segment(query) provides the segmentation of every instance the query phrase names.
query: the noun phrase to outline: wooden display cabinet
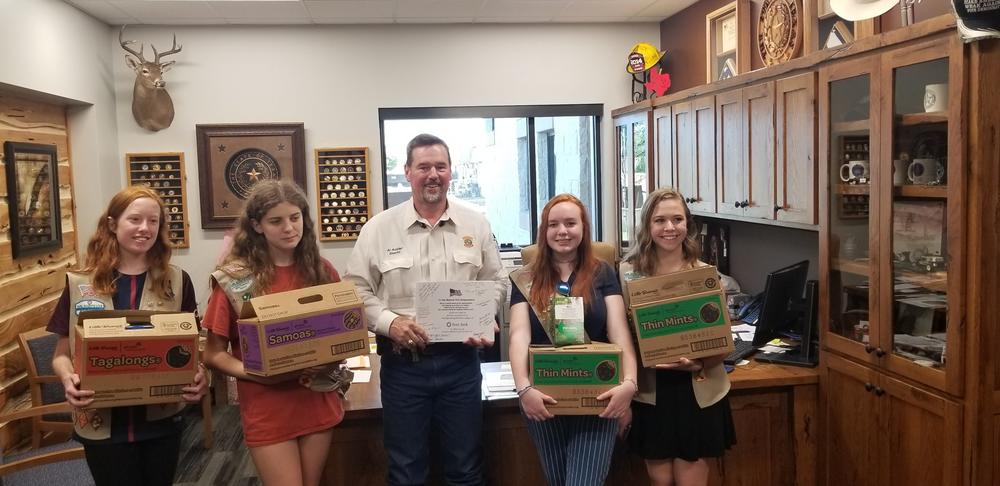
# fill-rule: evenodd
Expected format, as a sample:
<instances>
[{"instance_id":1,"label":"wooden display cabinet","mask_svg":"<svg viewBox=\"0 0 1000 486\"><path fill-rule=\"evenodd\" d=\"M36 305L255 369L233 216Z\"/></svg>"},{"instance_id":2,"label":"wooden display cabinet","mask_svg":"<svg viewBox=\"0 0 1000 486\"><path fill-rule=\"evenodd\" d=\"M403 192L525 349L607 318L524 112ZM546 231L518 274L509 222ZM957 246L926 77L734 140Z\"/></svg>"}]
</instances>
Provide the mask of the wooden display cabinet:
<instances>
[{"instance_id":1,"label":"wooden display cabinet","mask_svg":"<svg viewBox=\"0 0 1000 486\"><path fill-rule=\"evenodd\" d=\"M317 208L318 216L316 222L320 241L333 241L356 240L362 227L371 216L371 204L369 162L367 147L350 147L348 148L320 148L315 150L317 191Z\"/></svg>"},{"instance_id":2,"label":"wooden display cabinet","mask_svg":"<svg viewBox=\"0 0 1000 486\"><path fill-rule=\"evenodd\" d=\"M153 188L164 202L167 213L167 222L169 239L174 248L188 248L190 244L190 228L187 211L186 186L186 174L184 166L184 154L180 152L169 152L165 153L126 153L126 176L129 185L140 185Z\"/></svg>"}]
</instances>

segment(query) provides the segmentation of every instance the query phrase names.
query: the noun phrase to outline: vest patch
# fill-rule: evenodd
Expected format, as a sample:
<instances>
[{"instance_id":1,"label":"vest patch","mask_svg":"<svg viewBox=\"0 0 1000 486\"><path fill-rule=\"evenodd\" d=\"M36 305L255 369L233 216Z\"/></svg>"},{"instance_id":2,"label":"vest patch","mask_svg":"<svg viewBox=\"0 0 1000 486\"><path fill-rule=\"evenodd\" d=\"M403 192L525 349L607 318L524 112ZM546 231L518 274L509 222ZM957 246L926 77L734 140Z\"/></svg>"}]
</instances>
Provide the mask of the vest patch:
<instances>
[{"instance_id":1,"label":"vest patch","mask_svg":"<svg viewBox=\"0 0 1000 486\"><path fill-rule=\"evenodd\" d=\"M92 285L88 284L81 284L77 286L82 297L96 297L96 291L94 290Z\"/></svg>"},{"instance_id":2,"label":"vest patch","mask_svg":"<svg viewBox=\"0 0 1000 486\"><path fill-rule=\"evenodd\" d=\"M230 284L229 283L229 288L232 293L238 293L247 291L253 285L253 280L250 276L245 278L232 280Z\"/></svg>"},{"instance_id":3,"label":"vest patch","mask_svg":"<svg viewBox=\"0 0 1000 486\"><path fill-rule=\"evenodd\" d=\"M104 310L106 307L104 303L98 300L88 299L86 300L82 300L77 302L74 307L75 314L78 316L81 312L90 311L95 311Z\"/></svg>"}]
</instances>

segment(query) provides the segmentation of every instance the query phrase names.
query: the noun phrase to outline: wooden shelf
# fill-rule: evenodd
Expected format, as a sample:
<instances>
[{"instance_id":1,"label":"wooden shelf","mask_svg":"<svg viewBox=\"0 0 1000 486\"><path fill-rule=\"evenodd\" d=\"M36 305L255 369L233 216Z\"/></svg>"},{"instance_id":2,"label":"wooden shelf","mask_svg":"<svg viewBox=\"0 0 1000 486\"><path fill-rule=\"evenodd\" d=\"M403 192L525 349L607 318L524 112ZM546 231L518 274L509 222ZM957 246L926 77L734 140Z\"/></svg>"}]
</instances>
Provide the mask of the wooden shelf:
<instances>
[{"instance_id":1,"label":"wooden shelf","mask_svg":"<svg viewBox=\"0 0 1000 486\"><path fill-rule=\"evenodd\" d=\"M857 275L868 276L870 275L870 270L869 268L870 260L848 260L832 259L831 263L831 267L833 270L840 271Z\"/></svg>"},{"instance_id":2,"label":"wooden shelf","mask_svg":"<svg viewBox=\"0 0 1000 486\"><path fill-rule=\"evenodd\" d=\"M148 187L159 195L168 211L168 218L164 222L168 227L169 239L174 248L188 248L190 244L190 234L188 221L184 171L184 155L181 151L174 153L126 153L126 163L127 179L130 185L142 185ZM150 166L154 164L171 164L171 168L151 169L153 168L142 169L143 165ZM156 173L163 174L169 176L152 178ZM167 191L177 191L172 196ZM175 207L178 212L171 212ZM172 227L181 224L180 228Z\"/></svg>"},{"instance_id":3,"label":"wooden shelf","mask_svg":"<svg viewBox=\"0 0 1000 486\"><path fill-rule=\"evenodd\" d=\"M370 179L368 149L364 147L351 147L347 148L315 148L315 170L317 189L317 230L320 241L345 241L356 240L362 227L371 217L371 195L367 184ZM361 167L361 171L356 170L340 172L339 167ZM366 221L338 221L342 217L363 219ZM349 186L338 189L325 189L329 185L333 186L337 184ZM337 206L323 206L324 203L337 202ZM352 212L336 214L337 210L347 210ZM339 180L345 176L351 176L350 180ZM355 196L347 196L350 191ZM331 172L322 172L331 168ZM349 188L354 184L357 188ZM352 201L355 205L347 205ZM363 196L356 193L363 192Z\"/></svg>"},{"instance_id":4,"label":"wooden shelf","mask_svg":"<svg viewBox=\"0 0 1000 486\"><path fill-rule=\"evenodd\" d=\"M947 271L942 271L926 273L922 273L905 270L901 270L897 268L893 271L897 277L902 277L906 283L918 286L936 292L947 293Z\"/></svg>"},{"instance_id":5,"label":"wooden shelf","mask_svg":"<svg viewBox=\"0 0 1000 486\"><path fill-rule=\"evenodd\" d=\"M893 190L894 196L901 197L934 198L947 199L947 185L904 185L902 186L895 186Z\"/></svg>"},{"instance_id":6,"label":"wooden shelf","mask_svg":"<svg viewBox=\"0 0 1000 486\"><path fill-rule=\"evenodd\" d=\"M871 188L870 184L836 184L834 187L834 194L851 195L869 195Z\"/></svg>"},{"instance_id":7,"label":"wooden shelf","mask_svg":"<svg viewBox=\"0 0 1000 486\"><path fill-rule=\"evenodd\" d=\"M870 132L870 124L868 119L861 120L842 122L832 123L831 130L834 133L840 135L851 134L866 133Z\"/></svg>"},{"instance_id":8,"label":"wooden shelf","mask_svg":"<svg viewBox=\"0 0 1000 486\"><path fill-rule=\"evenodd\" d=\"M934 112L932 113L917 113L896 115L896 120L897 124L903 126L913 126L938 123L947 123L948 119L947 112Z\"/></svg>"}]
</instances>

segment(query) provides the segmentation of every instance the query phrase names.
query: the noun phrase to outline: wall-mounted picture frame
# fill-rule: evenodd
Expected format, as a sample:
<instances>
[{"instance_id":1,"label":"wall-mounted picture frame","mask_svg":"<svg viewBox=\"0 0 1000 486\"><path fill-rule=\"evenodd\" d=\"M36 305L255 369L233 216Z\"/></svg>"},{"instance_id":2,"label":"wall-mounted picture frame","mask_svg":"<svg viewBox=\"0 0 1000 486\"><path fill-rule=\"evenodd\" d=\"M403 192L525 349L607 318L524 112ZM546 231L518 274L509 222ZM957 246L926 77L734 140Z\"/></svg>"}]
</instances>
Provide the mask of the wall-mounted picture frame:
<instances>
[{"instance_id":1,"label":"wall-mounted picture frame","mask_svg":"<svg viewBox=\"0 0 1000 486\"><path fill-rule=\"evenodd\" d=\"M202 228L207 229L228 229L234 224L251 189L256 182L268 179L291 179L304 189L306 176L303 123L269 123L265 124L196 124Z\"/></svg>"},{"instance_id":2,"label":"wall-mounted picture frame","mask_svg":"<svg viewBox=\"0 0 1000 486\"><path fill-rule=\"evenodd\" d=\"M7 141L4 145L4 153L7 199L9 213L10 237L13 258L43 253L60 248L62 244L58 173L58 162L56 146L31 143Z\"/></svg>"},{"instance_id":3,"label":"wall-mounted picture frame","mask_svg":"<svg viewBox=\"0 0 1000 486\"><path fill-rule=\"evenodd\" d=\"M750 71L750 60L749 56L750 44L750 13L749 0L736 0L706 15L706 81L710 83Z\"/></svg>"},{"instance_id":4,"label":"wall-mounted picture frame","mask_svg":"<svg viewBox=\"0 0 1000 486\"><path fill-rule=\"evenodd\" d=\"M837 47L852 42L854 39L852 33L843 20L837 20L832 27L830 32L824 44L824 48L828 48Z\"/></svg>"}]
</instances>

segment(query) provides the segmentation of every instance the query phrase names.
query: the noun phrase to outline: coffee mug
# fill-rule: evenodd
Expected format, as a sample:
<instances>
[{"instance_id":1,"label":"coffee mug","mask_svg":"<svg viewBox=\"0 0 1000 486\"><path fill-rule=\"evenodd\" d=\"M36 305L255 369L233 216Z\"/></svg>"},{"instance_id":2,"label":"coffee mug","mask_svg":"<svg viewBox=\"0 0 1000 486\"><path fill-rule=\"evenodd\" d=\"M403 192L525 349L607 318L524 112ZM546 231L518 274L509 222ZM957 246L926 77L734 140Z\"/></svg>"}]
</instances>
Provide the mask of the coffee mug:
<instances>
[{"instance_id":1,"label":"coffee mug","mask_svg":"<svg viewBox=\"0 0 1000 486\"><path fill-rule=\"evenodd\" d=\"M942 182L944 175L944 165L940 163L937 159L927 158L919 158L913 160L907 169L907 179L914 184L932 184Z\"/></svg>"},{"instance_id":2,"label":"coffee mug","mask_svg":"<svg viewBox=\"0 0 1000 486\"><path fill-rule=\"evenodd\" d=\"M926 85L924 99L923 103L925 112L941 112L947 110L948 100L948 83L943 83L941 84L932 84Z\"/></svg>"},{"instance_id":3,"label":"coffee mug","mask_svg":"<svg viewBox=\"0 0 1000 486\"><path fill-rule=\"evenodd\" d=\"M869 162L865 160L856 160L854 161L849 161L843 164L840 169L840 177L843 182L857 181L863 178L867 179L870 177L869 172Z\"/></svg>"},{"instance_id":4,"label":"coffee mug","mask_svg":"<svg viewBox=\"0 0 1000 486\"><path fill-rule=\"evenodd\" d=\"M897 159L893 161L892 169L893 185L896 186L901 186L906 184L909 160L907 159Z\"/></svg>"}]
</instances>

